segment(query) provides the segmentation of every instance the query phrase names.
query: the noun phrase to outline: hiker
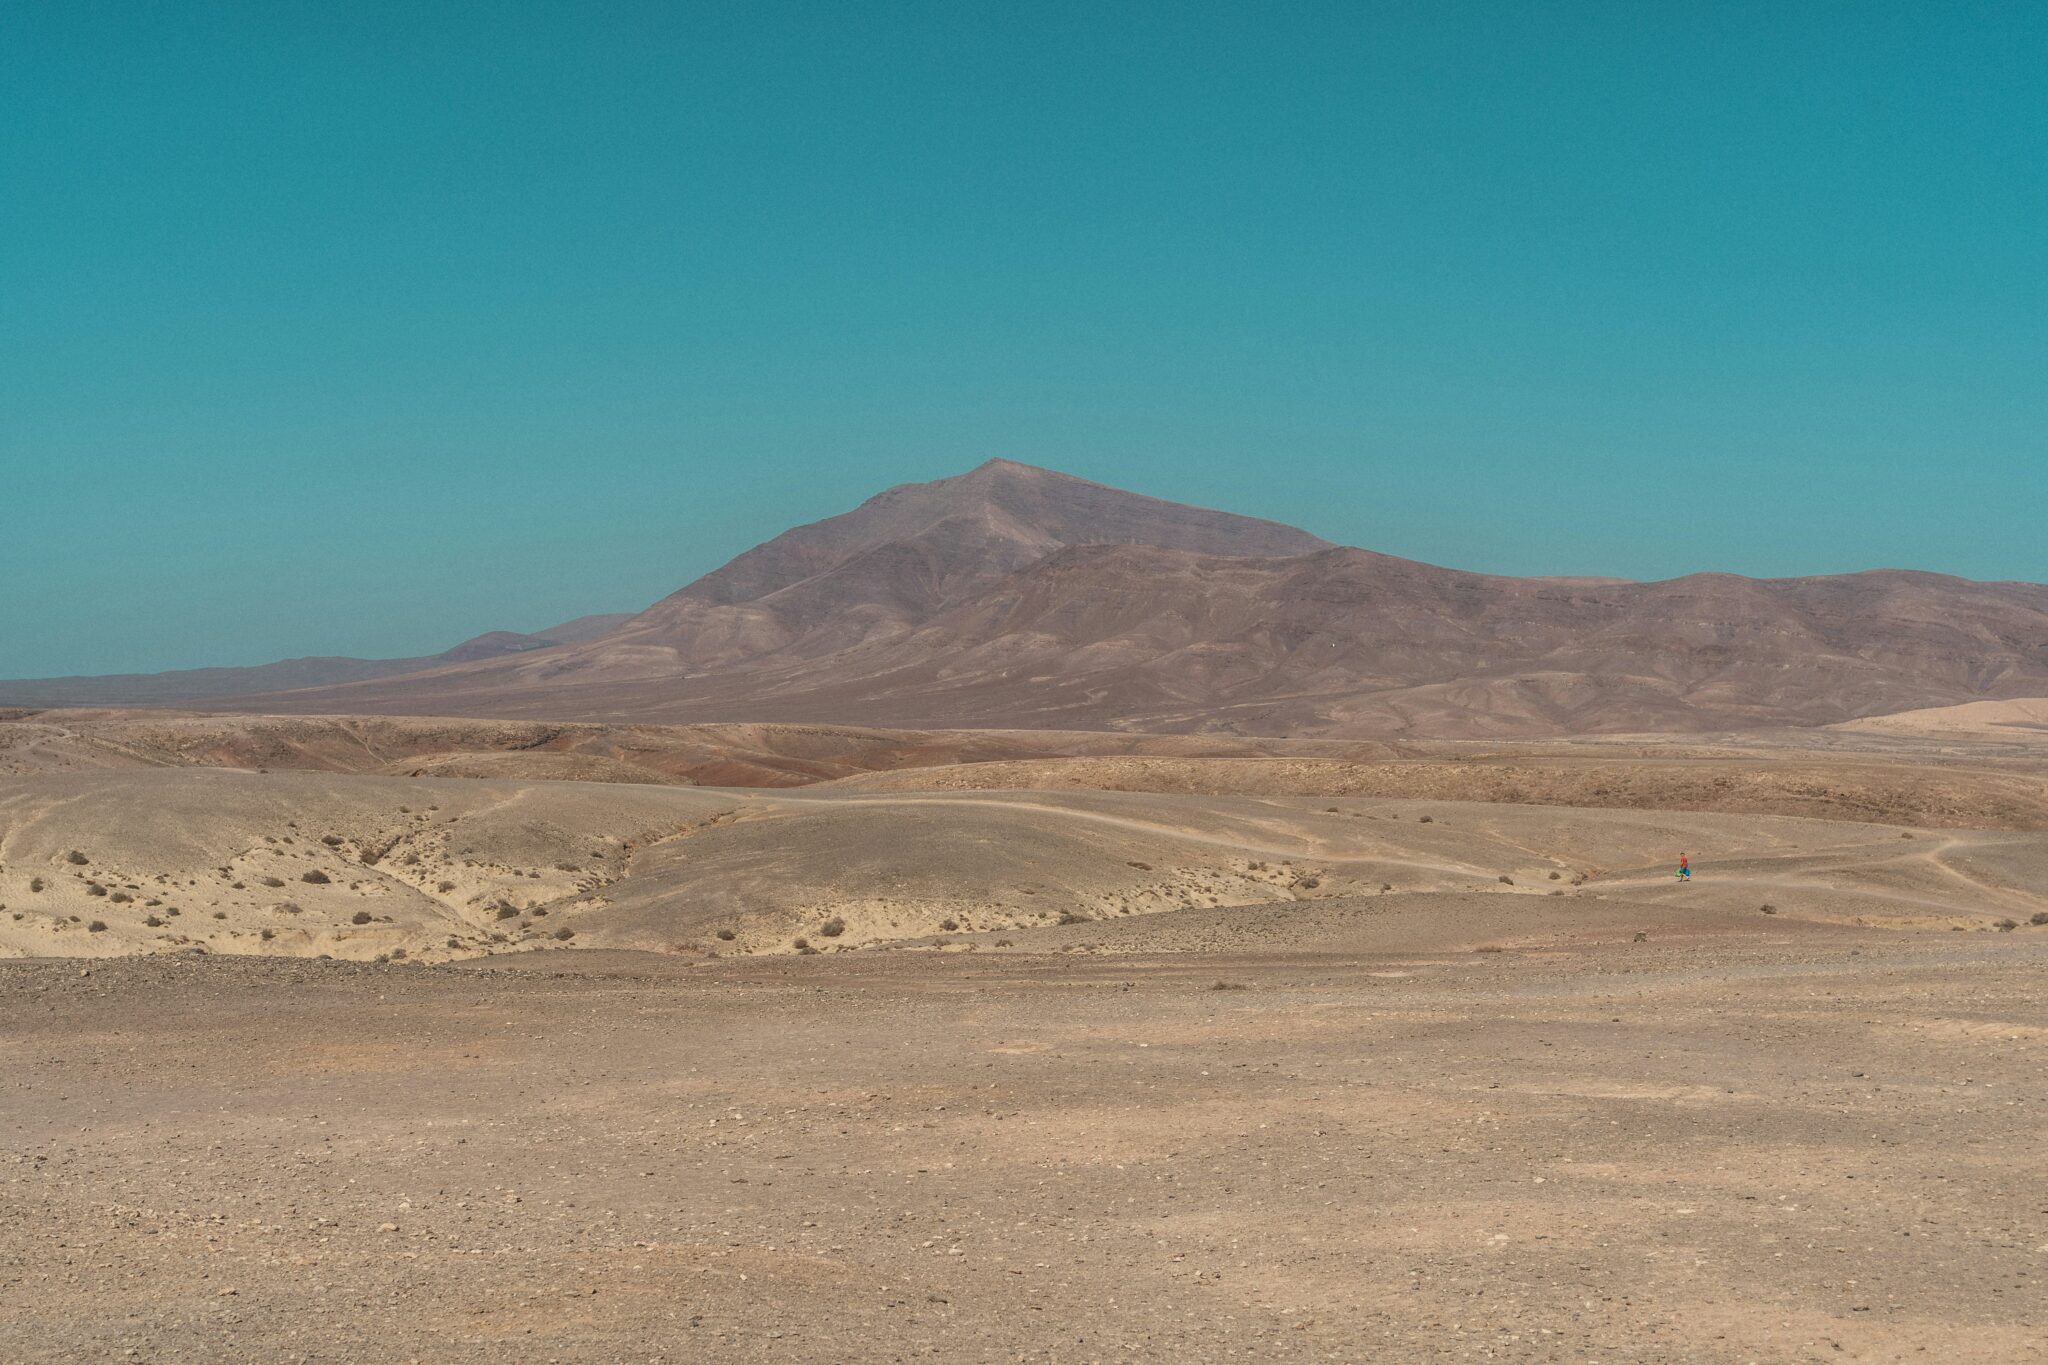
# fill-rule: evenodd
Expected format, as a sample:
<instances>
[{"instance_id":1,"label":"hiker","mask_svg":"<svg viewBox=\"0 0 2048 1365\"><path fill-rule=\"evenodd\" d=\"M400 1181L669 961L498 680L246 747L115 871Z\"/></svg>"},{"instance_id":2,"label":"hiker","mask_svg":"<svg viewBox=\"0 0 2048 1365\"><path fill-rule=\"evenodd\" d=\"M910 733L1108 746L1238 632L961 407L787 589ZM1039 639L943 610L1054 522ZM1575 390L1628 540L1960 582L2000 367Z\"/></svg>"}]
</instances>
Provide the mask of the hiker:
<instances>
[{"instance_id":1,"label":"hiker","mask_svg":"<svg viewBox=\"0 0 2048 1365\"><path fill-rule=\"evenodd\" d=\"M1689 882L1691 873L1687 854L1681 853L1677 875L1680 880Z\"/></svg>"}]
</instances>

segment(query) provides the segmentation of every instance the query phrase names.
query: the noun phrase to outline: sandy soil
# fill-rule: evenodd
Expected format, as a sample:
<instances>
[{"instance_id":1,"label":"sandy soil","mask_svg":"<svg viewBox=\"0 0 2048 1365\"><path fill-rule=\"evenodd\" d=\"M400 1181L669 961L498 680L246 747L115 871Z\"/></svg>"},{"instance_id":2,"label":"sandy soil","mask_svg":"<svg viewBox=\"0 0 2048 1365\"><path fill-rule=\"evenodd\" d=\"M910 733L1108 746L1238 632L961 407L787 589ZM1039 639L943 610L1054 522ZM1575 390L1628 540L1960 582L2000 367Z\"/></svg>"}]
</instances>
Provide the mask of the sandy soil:
<instances>
[{"instance_id":1,"label":"sandy soil","mask_svg":"<svg viewBox=\"0 0 2048 1365\"><path fill-rule=\"evenodd\" d=\"M1946 707L1916 709L1838 724L1830 729L1843 734L1941 738L2000 743L2048 746L2048 697L1974 702Z\"/></svg>"},{"instance_id":2,"label":"sandy soil","mask_svg":"<svg viewBox=\"0 0 2048 1365\"><path fill-rule=\"evenodd\" d=\"M2024 765L1928 759L1919 791L1895 780L1909 750L1863 750L1778 783L1715 784L1759 755L1644 745L1397 765L1401 789L1307 794L1286 788L1363 760L1269 755L1231 777L1193 755L1068 755L1031 790L877 780L771 789L149 765L0 777L0 1362L761 1360L2038 1361L2048 1208L2034 1193L2048 1072L2048 837L2024 818ZM1603 765L1641 807L1559 804ZM1786 810L1653 808L1696 792ZM1938 826L1964 810L2016 812L2009 828ZM1887 789L1916 799L1875 819L1841 819Z\"/></svg>"},{"instance_id":3,"label":"sandy soil","mask_svg":"<svg viewBox=\"0 0 2048 1365\"><path fill-rule=\"evenodd\" d=\"M561 943L711 956L855 950L904 943L966 951L983 946L975 936L1206 908L1415 893L1588 901L1620 896L1808 920L2048 934L2048 835L2026 831L1937 830L1771 815L1601 809L1442 800L1220 796L1101 791L768 791L180 769L0 779L0 956L102 956L187 951L438 961ZM1700 875L1683 885L1671 873L1680 852L1691 854Z\"/></svg>"},{"instance_id":4,"label":"sandy soil","mask_svg":"<svg viewBox=\"0 0 2048 1365\"><path fill-rule=\"evenodd\" d=\"M2040 1360L2048 1212L2037 1197L2048 935L1937 935L1609 908L1599 931L1494 953L1453 950L1413 908L1373 946L1154 955L872 953L686 964L677 958L565 951L438 968L189 957L0 964L0 1357L12 1361L1306 1360L1639 1362Z\"/></svg>"}]
</instances>

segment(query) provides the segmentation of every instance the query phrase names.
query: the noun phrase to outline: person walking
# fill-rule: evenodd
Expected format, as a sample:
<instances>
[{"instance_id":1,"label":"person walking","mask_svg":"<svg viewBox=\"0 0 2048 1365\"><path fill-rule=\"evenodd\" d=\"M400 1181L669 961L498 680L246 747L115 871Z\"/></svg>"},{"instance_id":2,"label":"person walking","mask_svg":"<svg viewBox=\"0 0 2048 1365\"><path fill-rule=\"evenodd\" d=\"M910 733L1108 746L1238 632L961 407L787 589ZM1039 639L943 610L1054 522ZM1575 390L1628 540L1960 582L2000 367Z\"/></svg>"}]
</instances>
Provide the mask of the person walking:
<instances>
[{"instance_id":1,"label":"person walking","mask_svg":"<svg viewBox=\"0 0 2048 1365\"><path fill-rule=\"evenodd\" d=\"M1688 855L1681 853L1677 875L1680 880L1689 883L1691 872Z\"/></svg>"}]
</instances>

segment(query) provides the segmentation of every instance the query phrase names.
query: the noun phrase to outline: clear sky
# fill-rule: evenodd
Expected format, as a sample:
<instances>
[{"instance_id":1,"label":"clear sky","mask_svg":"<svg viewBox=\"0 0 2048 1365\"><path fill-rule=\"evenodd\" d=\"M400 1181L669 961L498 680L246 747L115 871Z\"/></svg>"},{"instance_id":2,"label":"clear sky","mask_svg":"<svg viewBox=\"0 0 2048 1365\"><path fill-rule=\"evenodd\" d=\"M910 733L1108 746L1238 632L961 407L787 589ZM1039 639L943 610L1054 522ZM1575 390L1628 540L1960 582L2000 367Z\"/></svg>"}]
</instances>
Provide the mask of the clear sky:
<instances>
[{"instance_id":1,"label":"clear sky","mask_svg":"<svg viewBox=\"0 0 2048 1365\"><path fill-rule=\"evenodd\" d=\"M1286 520L1338 541L1483 571L1668 576L1708 568L1776 575L1907 565L1995 579L2048 577L2048 5L1704 0L1516 3L968 3L159 3L17 0L0 8L0 676L248 663L307 653L429 653L473 633L644 605L755 542L899 482L946 476L997 454L1172 498Z\"/></svg>"}]
</instances>

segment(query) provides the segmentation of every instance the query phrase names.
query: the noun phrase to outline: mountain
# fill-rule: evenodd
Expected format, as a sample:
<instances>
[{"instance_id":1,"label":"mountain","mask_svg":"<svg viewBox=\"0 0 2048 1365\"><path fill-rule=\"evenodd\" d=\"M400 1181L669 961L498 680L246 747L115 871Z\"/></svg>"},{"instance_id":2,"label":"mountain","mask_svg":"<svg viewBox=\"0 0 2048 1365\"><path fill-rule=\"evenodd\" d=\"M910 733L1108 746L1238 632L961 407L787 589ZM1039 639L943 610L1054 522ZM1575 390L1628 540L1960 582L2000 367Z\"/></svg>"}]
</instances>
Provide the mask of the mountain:
<instances>
[{"instance_id":1,"label":"mountain","mask_svg":"<svg viewBox=\"0 0 2048 1365\"><path fill-rule=\"evenodd\" d=\"M2048 694L2048 587L1899 571L1771 580L1710 573L1658 582L1479 575L1331 545L1292 527L1159 501L1013 462L993 461L961 476L888 490L846 514L784 533L594 638L349 682L237 698L235 709L655 721L826 721L904 727L1096 728L1275 735L1498 737L1825 725L1899 710Z\"/></svg>"},{"instance_id":2,"label":"mountain","mask_svg":"<svg viewBox=\"0 0 2048 1365\"><path fill-rule=\"evenodd\" d=\"M256 666L206 668L155 673L64 677L0 681L0 703L22 706L163 706L283 690L327 686L420 672L446 664L467 663L596 638L633 619L630 613L584 616L537 633L489 631L433 656L375 660L336 656L305 657Z\"/></svg>"}]
</instances>

